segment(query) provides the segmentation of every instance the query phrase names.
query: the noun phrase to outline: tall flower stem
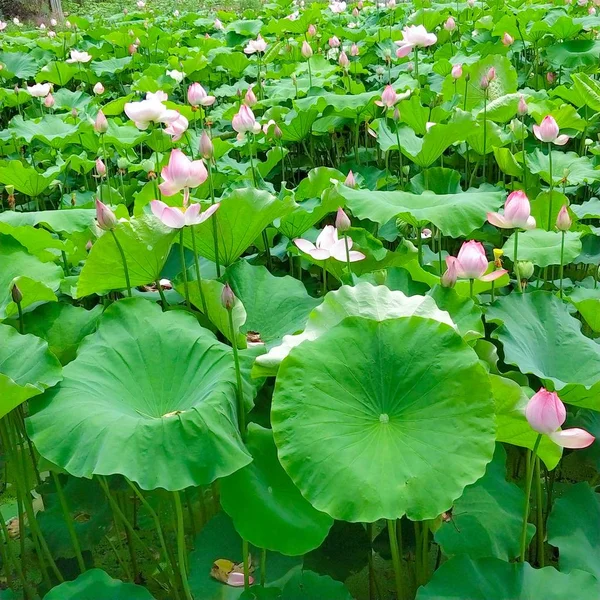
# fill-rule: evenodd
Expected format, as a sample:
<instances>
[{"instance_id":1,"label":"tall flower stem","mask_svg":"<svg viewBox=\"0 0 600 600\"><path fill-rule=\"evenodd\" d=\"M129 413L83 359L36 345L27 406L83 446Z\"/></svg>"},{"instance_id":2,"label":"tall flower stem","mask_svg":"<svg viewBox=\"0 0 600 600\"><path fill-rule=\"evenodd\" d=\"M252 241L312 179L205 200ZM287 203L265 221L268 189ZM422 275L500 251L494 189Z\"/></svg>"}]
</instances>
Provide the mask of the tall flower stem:
<instances>
[{"instance_id":1,"label":"tall flower stem","mask_svg":"<svg viewBox=\"0 0 600 600\"><path fill-rule=\"evenodd\" d=\"M526 487L525 490L525 502L522 525L520 545L520 549L519 562L524 562L527 543L527 528L530 506L530 497L534 470L533 466L537 455L537 451L542 438L542 434L538 434L532 451L531 458L528 463Z\"/></svg>"},{"instance_id":2,"label":"tall flower stem","mask_svg":"<svg viewBox=\"0 0 600 600\"><path fill-rule=\"evenodd\" d=\"M105 161L106 173L107 184L109 192L109 201L111 205L113 203L112 194L112 190L110 180L110 173L108 157L106 149L105 134L100 134L103 152L103 156Z\"/></svg>"},{"instance_id":3,"label":"tall flower stem","mask_svg":"<svg viewBox=\"0 0 600 600\"><path fill-rule=\"evenodd\" d=\"M554 188L553 179L552 152L552 144L550 143L548 144L549 150L548 156L549 158L549 165L550 187L549 203L548 214L548 230L550 230L552 222L553 204L553 186Z\"/></svg>"},{"instance_id":4,"label":"tall flower stem","mask_svg":"<svg viewBox=\"0 0 600 600\"><path fill-rule=\"evenodd\" d=\"M487 142L487 106L488 92L486 88L484 91L484 101L483 124L483 166L482 170L484 183L486 179L486 170L487 162L486 158Z\"/></svg>"},{"instance_id":5,"label":"tall flower stem","mask_svg":"<svg viewBox=\"0 0 600 600\"><path fill-rule=\"evenodd\" d=\"M527 167L526 163L525 140L525 128L524 117L522 117L521 122L521 142L522 158L523 166L522 164L523 174L523 185L525 193L527 194Z\"/></svg>"},{"instance_id":6,"label":"tall flower stem","mask_svg":"<svg viewBox=\"0 0 600 600\"><path fill-rule=\"evenodd\" d=\"M422 239L422 228L418 226L417 231L417 241L418 259L418 263L421 267L422 266L423 262Z\"/></svg>"},{"instance_id":7,"label":"tall flower stem","mask_svg":"<svg viewBox=\"0 0 600 600\"><path fill-rule=\"evenodd\" d=\"M401 563L402 559L399 550L397 532L397 521L389 520L387 522L388 532L394 572L397 600L403 600L404 598L403 588L402 567Z\"/></svg>"},{"instance_id":8,"label":"tall flower stem","mask_svg":"<svg viewBox=\"0 0 600 600\"><path fill-rule=\"evenodd\" d=\"M216 214L212 219L213 238L214 244L215 260L217 277L221 277L221 270L219 256L219 249L217 231L217 227ZM210 159L206 162L208 163L209 185L211 200L211 205L214 205L215 201L214 184L213 180L212 167L212 159Z\"/></svg>"},{"instance_id":9,"label":"tall flower stem","mask_svg":"<svg viewBox=\"0 0 600 600\"><path fill-rule=\"evenodd\" d=\"M252 147L252 140L249 136L248 141L248 147L250 159L252 176L253 178L254 187L258 189L258 183L254 161L254 157ZM267 260L267 268L272 271L272 262L267 232L265 228L262 233L262 237L263 243L265 247L265 251Z\"/></svg>"},{"instance_id":10,"label":"tall flower stem","mask_svg":"<svg viewBox=\"0 0 600 600\"><path fill-rule=\"evenodd\" d=\"M309 88L312 88L312 73L310 61L310 58L307 58L307 62L309 78Z\"/></svg>"},{"instance_id":11,"label":"tall flower stem","mask_svg":"<svg viewBox=\"0 0 600 600\"><path fill-rule=\"evenodd\" d=\"M120 255L123 266L128 294L130 298L132 295L132 290L130 280L129 272L125 255L124 251L121 244L118 239L113 229L110 230Z\"/></svg>"},{"instance_id":12,"label":"tall flower stem","mask_svg":"<svg viewBox=\"0 0 600 600\"><path fill-rule=\"evenodd\" d=\"M250 586L250 573L249 550L249 545L247 540L243 539L242 540L243 567L244 582L244 586L245 590L248 590Z\"/></svg>"},{"instance_id":13,"label":"tall flower stem","mask_svg":"<svg viewBox=\"0 0 600 600\"><path fill-rule=\"evenodd\" d=\"M560 260L560 268L559 273L560 283L559 296L562 300L563 296L563 287L564 265L564 256L565 236L566 232L562 231L561 241Z\"/></svg>"},{"instance_id":14,"label":"tall flower stem","mask_svg":"<svg viewBox=\"0 0 600 600\"><path fill-rule=\"evenodd\" d=\"M399 131L399 125L400 124L396 123L396 137L398 149L399 157L399 178L400 186L404 185L403 184L403 159L400 142Z\"/></svg>"},{"instance_id":15,"label":"tall flower stem","mask_svg":"<svg viewBox=\"0 0 600 600\"><path fill-rule=\"evenodd\" d=\"M544 552L544 537L545 539L544 528L543 499L542 492L541 477L540 460L537 456L535 460L534 476L536 480L536 529L537 551L537 556L538 566L543 569L545 561Z\"/></svg>"},{"instance_id":16,"label":"tall flower stem","mask_svg":"<svg viewBox=\"0 0 600 600\"><path fill-rule=\"evenodd\" d=\"M185 257L185 249L183 239L183 228L181 228L180 233L179 245L180 249L180 259L183 277L185 298L187 307L191 308L189 293L189 287L188 280L187 267Z\"/></svg>"},{"instance_id":17,"label":"tall flower stem","mask_svg":"<svg viewBox=\"0 0 600 600\"><path fill-rule=\"evenodd\" d=\"M206 301L202 286L201 273L200 264L196 248L196 244L194 228L192 225L190 228L192 243L192 248L194 256L196 276L197 280L198 289L202 304L204 314L208 317L208 310Z\"/></svg>"},{"instance_id":18,"label":"tall flower stem","mask_svg":"<svg viewBox=\"0 0 600 600\"><path fill-rule=\"evenodd\" d=\"M470 290L469 295L472 300L475 301L474 292L474 279L472 278L469 279Z\"/></svg>"},{"instance_id":19,"label":"tall flower stem","mask_svg":"<svg viewBox=\"0 0 600 600\"><path fill-rule=\"evenodd\" d=\"M261 548L260 571L260 583L261 587L265 587L266 581L266 558L267 554L265 548Z\"/></svg>"},{"instance_id":20,"label":"tall flower stem","mask_svg":"<svg viewBox=\"0 0 600 600\"><path fill-rule=\"evenodd\" d=\"M350 285L353 285L353 280L351 266L349 249L348 240L346 233L344 233L344 240L346 256L346 260L348 271L349 281Z\"/></svg>"},{"instance_id":21,"label":"tall flower stem","mask_svg":"<svg viewBox=\"0 0 600 600\"><path fill-rule=\"evenodd\" d=\"M238 422L242 438L245 439L246 433L246 420L244 399L242 381L239 354L237 344L237 336L238 332L234 326L233 317L233 309L228 309L229 324L236 376L236 382L238 405Z\"/></svg>"},{"instance_id":22,"label":"tall flower stem","mask_svg":"<svg viewBox=\"0 0 600 600\"><path fill-rule=\"evenodd\" d=\"M22 306L20 301L14 301L17 306L18 314L19 332L20 334L24 334L24 322Z\"/></svg>"},{"instance_id":23,"label":"tall flower stem","mask_svg":"<svg viewBox=\"0 0 600 600\"><path fill-rule=\"evenodd\" d=\"M419 47L415 46L414 51L414 60L415 64L414 66L415 74L415 78L419 87L420 84L419 81L419 61L418 48Z\"/></svg>"},{"instance_id":24,"label":"tall flower stem","mask_svg":"<svg viewBox=\"0 0 600 600\"><path fill-rule=\"evenodd\" d=\"M174 491L173 495L176 512L177 530L177 543L179 570L186 600L194 600L189 586L186 569L186 550L185 535L182 506L180 497L178 491Z\"/></svg>"},{"instance_id":25,"label":"tall flower stem","mask_svg":"<svg viewBox=\"0 0 600 600\"><path fill-rule=\"evenodd\" d=\"M518 292L522 292L522 286L521 279L518 267L518 237L519 233L518 229L515 229L514 234L514 241L513 264L513 268L517 281Z\"/></svg>"}]
</instances>

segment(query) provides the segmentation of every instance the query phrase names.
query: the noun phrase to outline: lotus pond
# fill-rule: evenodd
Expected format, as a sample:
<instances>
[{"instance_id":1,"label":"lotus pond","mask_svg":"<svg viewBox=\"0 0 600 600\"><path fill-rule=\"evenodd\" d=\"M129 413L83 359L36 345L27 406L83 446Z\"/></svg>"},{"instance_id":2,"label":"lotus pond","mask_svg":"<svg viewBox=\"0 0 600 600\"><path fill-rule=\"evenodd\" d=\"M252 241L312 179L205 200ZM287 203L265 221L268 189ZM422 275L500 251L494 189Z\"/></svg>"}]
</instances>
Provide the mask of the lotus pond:
<instances>
[{"instance_id":1,"label":"lotus pond","mask_svg":"<svg viewBox=\"0 0 600 600\"><path fill-rule=\"evenodd\" d=\"M0 599L59 600L488 600L600 598L600 344L600 167L599 19L594 2L476 1L399 3L278 1L253 9L168 13L142 1L106 18L71 15L34 24L0 21L0 434L3 472L0 500Z\"/></svg>"}]
</instances>

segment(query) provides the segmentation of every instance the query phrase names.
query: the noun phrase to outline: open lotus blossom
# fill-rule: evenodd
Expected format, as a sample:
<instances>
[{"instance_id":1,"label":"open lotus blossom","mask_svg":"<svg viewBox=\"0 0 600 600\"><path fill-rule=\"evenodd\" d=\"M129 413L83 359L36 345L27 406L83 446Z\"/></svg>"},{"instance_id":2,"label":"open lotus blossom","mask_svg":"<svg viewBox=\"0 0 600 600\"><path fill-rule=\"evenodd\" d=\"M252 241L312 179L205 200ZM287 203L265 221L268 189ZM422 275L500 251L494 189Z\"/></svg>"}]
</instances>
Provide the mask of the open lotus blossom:
<instances>
[{"instance_id":1,"label":"open lotus blossom","mask_svg":"<svg viewBox=\"0 0 600 600\"><path fill-rule=\"evenodd\" d=\"M335 14L340 14L346 11L347 5L347 3L342 1L333 1L329 6L330 11Z\"/></svg>"},{"instance_id":2,"label":"open lotus blossom","mask_svg":"<svg viewBox=\"0 0 600 600\"><path fill-rule=\"evenodd\" d=\"M558 445L564 448L575 449L585 448L591 445L595 439L591 434L581 428L573 428L560 430L566 419L566 408L557 393L541 388L528 402L525 413L527 420L532 428L540 434L546 435Z\"/></svg>"},{"instance_id":3,"label":"open lotus blossom","mask_svg":"<svg viewBox=\"0 0 600 600\"><path fill-rule=\"evenodd\" d=\"M216 99L215 96L211 96L207 94L207 93L201 84L195 82L189 86L187 94L188 101L190 105L195 107L200 106L207 107L213 105Z\"/></svg>"},{"instance_id":4,"label":"open lotus blossom","mask_svg":"<svg viewBox=\"0 0 600 600\"><path fill-rule=\"evenodd\" d=\"M561 146L566 144L569 140L569 136L565 135L566 134L559 135L559 126L553 117L547 114L543 119L540 125L533 125L533 132L536 138L541 141L547 143L552 143Z\"/></svg>"},{"instance_id":5,"label":"open lotus blossom","mask_svg":"<svg viewBox=\"0 0 600 600\"><path fill-rule=\"evenodd\" d=\"M65 62L70 63L86 63L92 61L92 56L88 53L84 51L71 50L70 54L70 58Z\"/></svg>"},{"instance_id":6,"label":"open lotus blossom","mask_svg":"<svg viewBox=\"0 0 600 600\"><path fill-rule=\"evenodd\" d=\"M453 269L458 279L476 279L487 282L494 281L503 275L508 272L504 269L495 270L486 275L489 265L483 245L479 242L472 240L462 244L457 257L447 256L446 261L448 271Z\"/></svg>"},{"instance_id":7,"label":"open lotus blossom","mask_svg":"<svg viewBox=\"0 0 600 600\"><path fill-rule=\"evenodd\" d=\"M307 240L300 238L294 239L294 244L303 252L309 255L315 260L326 260L330 258L343 262L347 262L346 249L346 241L343 239L338 239L338 233L336 228L330 225L326 225L318 236L315 244ZM349 251L349 257L351 263L365 259L365 255L357 251ZM347 237L348 250L352 247L352 240Z\"/></svg>"},{"instance_id":8,"label":"open lotus blossom","mask_svg":"<svg viewBox=\"0 0 600 600\"><path fill-rule=\"evenodd\" d=\"M43 98L49 94L51 90L51 84L47 83L38 83L32 86L27 86L27 91L32 97Z\"/></svg>"},{"instance_id":9,"label":"open lotus blossom","mask_svg":"<svg viewBox=\"0 0 600 600\"><path fill-rule=\"evenodd\" d=\"M487 219L491 224L504 229L511 229L515 228L528 230L536 228L536 220L531 214L531 209L530 202L526 194L522 190L517 190L508 195L504 207L504 213L491 212L487 214Z\"/></svg>"},{"instance_id":10,"label":"open lotus blossom","mask_svg":"<svg viewBox=\"0 0 600 600\"><path fill-rule=\"evenodd\" d=\"M250 132L256 134L261 131L261 126L256 120L251 108L242 103L238 112L234 116L232 120L232 126L235 131L238 132L238 139L242 139L244 134Z\"/></svg>"},{"instance_id":11,"label":"open lotus blossom","mask_svg":"<svg viewBox=\"0 0 600 600\"><path fill-rule=\"evenodd\" d=\"M157 200L152 200L150 204L152 212L163 224L173 229L180 229L185 226L192 226L197 225L205 221L216 212L220 205L219 203L215 203L202 212L200 203L194 203L189 206L179 207L172 207L161 201Z\"/></svg>"},{"instance_id":12,"label":"open lotus blossom","mask_svg":"<svg viewBox=\"0 0 600 600\"><path fill-rule=\"evenodd\" d=\"M244 53L248 54L261 53L265 51L267 47L267 43L259 34L256 40L250 40L247 45L244 49Z\"/></svg>"},{"instance_id":13,"label":"open lotus blossom","mask_svg":"<svg viewBox=\"0 0 600 600\"><path fill-rule=\"evenodd\" d=\"M130 102L125 104L124 109L126 114L135 124L138 129L143 130L147 129L151 122L169 124L177 119L181 116L177 111L168 109L163 103L162 97L165 101L167 97L163 92L158 92L154 94L147 94L146 99L139 102Z\"/></svg>"},{"instance_id":14,"label":"open lotus blossom","mask_svg":"<svg viewBox=\"0 0 600 600\"><path fill-rule=\"evenodd\" d=\"M423 25L411 26L405 27L402 31L403 39L400 41L396 41L396 43L399 47L396 53L399 58L407 56L414 48L431 46L437 42L437 36L433 33L429 33Z\"/></svg>"},{"instance_id":15,"label":"open lotus blossom","mask_svg":"<svg viewBox=\"0 0 600 600\"><path fill-rule=\"evenodd\" d=\"M182 115L180 113L178 118L170 122L167 127L163 130L165 134L167 134L171 136L173 142L179 141L187 130L189 125L188 119Z\"/></svg>"},{"instance_id":16,"label":"open lotus blossom","mask_svg":"<svg viewBox=\"0 0 600 600\"><path fill-rule=\"evenodd\" d=\"M159 185L160 192L166 196L171 196L183 190L189 195L189 189L197 187L206 181L208 174L205 166L203 160L190 160L180 149L173 149L169 158L169 163L162 169L161 176L164 182Z\"/></svg>"}]
</instances>

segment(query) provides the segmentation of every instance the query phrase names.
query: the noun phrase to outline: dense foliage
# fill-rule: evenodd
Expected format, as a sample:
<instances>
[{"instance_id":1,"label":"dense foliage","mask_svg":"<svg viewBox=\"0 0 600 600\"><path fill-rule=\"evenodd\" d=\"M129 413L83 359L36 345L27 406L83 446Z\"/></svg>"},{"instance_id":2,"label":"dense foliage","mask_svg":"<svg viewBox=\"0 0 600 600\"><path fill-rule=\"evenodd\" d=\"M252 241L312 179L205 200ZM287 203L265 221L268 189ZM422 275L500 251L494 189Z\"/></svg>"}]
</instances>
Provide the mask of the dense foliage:
<instances>
[{"instance_id":1,"label":"dense foliage","mask_svg":"<svg viewBox=\"0 0 600 600\"><path fill-rule=\"evenodd\" d=\"M0 434L4 472L0 511L1 598L100 599L512 600L529 598L595 600L600 597L600 502L597 494L600 420L600 256L598 31L600 20L592 3L455 2L314 4L281 0L254 10L168 13L144 1L103 19L74 15L34 27L0 20L0 184Z\"/></svg>"}]
</instances>

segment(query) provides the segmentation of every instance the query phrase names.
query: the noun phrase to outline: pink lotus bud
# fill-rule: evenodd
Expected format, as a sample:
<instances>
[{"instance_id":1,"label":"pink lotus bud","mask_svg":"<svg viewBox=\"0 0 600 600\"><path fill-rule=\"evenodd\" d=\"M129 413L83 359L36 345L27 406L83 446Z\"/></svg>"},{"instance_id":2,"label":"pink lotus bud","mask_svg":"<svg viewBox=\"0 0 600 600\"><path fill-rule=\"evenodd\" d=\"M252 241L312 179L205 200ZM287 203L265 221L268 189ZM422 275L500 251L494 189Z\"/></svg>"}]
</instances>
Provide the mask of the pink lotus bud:
<instances>
[{"instance_id":1,"label":"pink lotus bud","mask_svg":"<svg viewBox=\"0 0 600 600\"><path fill-rule=\"evenodd\" d=\"M455 30L456 28L456 23L453 17L451 16L450 15L444 24L444 29L447 31L451 32Z\"/></svg>"},{"instance_id":2,"label":"pink lotus bud","mask_svg":"<svg viewBox=\"0 0 600 600\"><path fill-rule=\"evenodd\" d=\"M315 25L311 24L310 24L307 31L308 35L313 36L315 36L317 32Z\"/></svg>"},{"instance_id":3,"label":"pink lotus bud","mask_svg":"<svg viewBox=\"0 0 600 600\"><path fill-rule=\"evenodd\" d=\"M212 141L208 135L206 131L203 131L200 140L199 148L202 157L207 160L212 158L214 153L214 147Z\"/></svg>"},{"instance_id":4,"label":"pink lotus bud","mask_svg":"<svg viewBox=\"0 0 600 600\"><path fill-rule=\"evenodd\" d=\"M252 107L257 104L258 101L256 96L253 91L253 86L250 86L247 91L244 98L244 102L247 106Z\"/></svg>"},{"instance_id":5,"label":"pink lotus bud","mask_svg":"<svg viewBox=\"0 0 600 600\"><path fill-rule=\"evenodd\" d=\"M486 76L489 82L493 81L496 77L496 72L495 67L490 67L490 69L488 71Z\"/></svg>"},{"instance_id":6,"label":"pink lotus bud","mask_svg":"<svg viewBox=\"0 0 600 600\"><path fill-rule=\"evenodd\" d=\"M507 47L513 44L514 43L514 39L511 35L506 32L505 32L503 36L502 41L503 45L507 46Z\"/></svg>"},{"instance_id":7,"label":"pink lotus bud","mask_svg":"<svg viewBox=\"0 0 600 600\"><path fill-rule=\"evenodd\" d=\"M454 79L458 79L463 76L462 75L463 73L463 69L462 64L455 64L452 68L451 75Z\"/></svg>"},{"instance_id":8,"label":"pink lotus bud","mask_svg":"<svg viewBox=\"0 0 600 600\"><path fill-rule=\"evenodd\" d=\"M570 216L566 205L563 205L560 210L557 216L556 225L557 229L564 232L569 230L572 225L572 220Z\"/></svg>"},{"instance_id":9,"label":"pink lotus bud","mask_svg":"<svg viewBox=\"0 0 600 600\"><path fill-rule=\"evenodd\" d=\"M109 125L107 120L102 110L100 110L97 115L94 125L94 129L96 133L103 134L108 130Z\"/></svg>"},{"instance_id":10,"label":"pink lotus bud","mask_svg":"<svg viewBox=\"0 0 600 600\"><path fill-rule=\"evenodd\" d=\"M201 106L205 107L210 106L215 103L216 97L208 95L204 88L199 83L195 82L189 86L187 94L188 103L192 106L196 107Z\"/></svg>"},{"instance_id":11,"label":"pink lotus bud","mask_svg":"<svg viewBox=\"0 0 600 600\"><path fill-rule=\"evenodd\" d=\"M44 106L47 108L52 108L55 104L55 100L52 94L50 93L49 93L44 100Z\"/></svg>"},{"instance_id":12,"label":"pink lotus bud","mask_svg":"<svg viewBox=\"0 0 600 600\"><path fill-rule=\"evenodd\" d=\"M363 2L364 1L360 0L359 1L357 4L357 8L360 10L364 9L363 8Z\"/></svg>"},{"instance_id":13,"label":"pink lotus bud","mask_svg":"<svg viewBox=\"0 0 600 600\"><path fill-rule=\"evenodd\" d=\"M549 84L553 84L554 83L556 79L556 75L552 72L548 72L546 75L546 79Z\"/></svg>"},{"instance_id":14,"label":"pink lotus bud","mask_svg":"<svg viewBox=\"0 0 600 600\"><path fill-rule=\"evenodd\" d=\"M226 310L230 311L234 308L236 298L229 284L226 282L221 294L221 304Z\"/></svg>"},{"instance_id":15,"label":"pink lotus bud","mask_svg":"<svg viewBox=\"0 0 600 600\"><path fill-rule=\"evenodd\" d=\"M397 122L400 120L400 112L398 108L395 108L393 115L393 119L396 123Z\"/></svg>"},{"instance_id":16,"label":"pink lotus bud","mask_svg":"<svg viewBox=\"0 0 600 600\"><path fill-rule=\"evenodd\" d=\"M353 43L351 47L350 52L351 56L355 57L358 56L360 51L359 48L356 43Z\"/></svg>"},{"instance_id":17,"label":"pink lotus bud","mask_svg":"<svg viewBox=\"0 0 600 600\"><path fill-rule=\"evenodd\" d=\"M340 45L340 40L335 36L334 36L329 39L328 43L331 48L338 48Z\"/></svg>"},{"instance_id":18,"label":"pink lotus bud","mask_svg":"<svg viewBox=\"0 0 600 600\"><path fill-rule=\"evenodd\" d=\"M128 48L128 51L131 56L137 52L137 46L134 44L130 44Z\"/></svg>"},{"instance_id":19,"label":"pink lotus bud","mask_svg":"<svg viewBox=\"0 0 600 600\"><path fill-rule=\"evenodd\" d=\"M216 30L223 30L224 28L224 26L221 21L217 18L214 22L214 25L213 25Z\"/></svg>"},{"instance_id":20,"label":"pink lotus bud","mask_svg":"<svg viewBox=\"0 0 600 600\"><path fill-rule=\"evenodd\" d=\"M442 287L449 288L454 287L456 283L458 278L457 267L456 261L447 262L447 269L444 273L441 278L441 282Z\"/></svg>"},{"instance_id":21,"label":"pink lotus bud","mask_svg":"<svg viewBox=\"0 0 600 600\"><path fill-rule=\"evenodd\" d=\"M239 112L234 115L232 122L232 126L234 130L241 134L252 131L254 130L256 122L254 114L250 108L244 104L240 106Z\"/></svg>"},{"instance_id":22,"label":"pink lotus bud","mask_svg":"<svg viewBox=\"0 0 600 600\"><path fill-rule=\"evenodd\" d=\"M105 89L102 83L100 82L98 82L94 85L93 90L96 95L101 95L104 93Z\"/></svg>"},{"instance_id":23,"label":"pink lotus bud","mask_svg":"<svg viewBox=\"0 0 600 600\"><path fill-rule=\"evenodd\" d=\"M348 174L344 183L344 185L345 185L352 188L356 186L356 183L355 178L352 171L350 170Z\"/></svg>"},{"instance_id":24,"label":"pink lotus bud","mask_svg":"<svg viewBox=\"0 0 600 600\"><path fill-rule=\"evenodd\" d=\"M338 63L344 70L348 70L347 69L349 65L349 61L348 57L344 51L342 51L339 56Z\"/></svg>"},{"instance_id":25,"label":"pink lotus bud","mask_svg":"<svg viewBox=\"0 0 600 600\"><path fill-rule=\"evenodd\" d=\"M20 304L21 303L23 299L23 295L16 283L14 283L11 288L11 293L12 301L16 303L16 304Z\"/></svg>"},{"instance_id":26,"label":"pink lotus bud","mask_svg":"<svg viewBox=\"0 0 600 600\"><path fill-rule=\"evenodd\" d=\"M359 16L359 12L358 8L355 7L352 12L352 16L356 17L355 18Z\"/></svg>"},{"instance_id":27,"label":"pink lotus bud","mask_svg":"<svg viewBox=\"0 0 600 600\"><path fill-rule=\"evenodd\" d=\"M397 99L397 95L394 89L391 85L387 85L384 90L381 97L381 105L390 108L394 106Z\"/></svg>"},{"instance_id":28,"label":"pink lotus bud","mask_svg":"<svg viewBox=\"0 0 600 600\"><path fill-rule=\"evenodd\" d=\"M339 233L343 233L349 230L351 226L351 222L349 218L341 207L338 207L335 223L336 228Z\"/></svg>"},{"instance_id":29,"label":"pink lotus bud","mask_svg":"<svg viewBox=\"0 0 600 600\"><path fill-rule=\"evenodd\" d=\"M556 121L551 115L547 115L542 121L540 125L534 125L533 128L534 134L540 141L548 143L555 141L559 135L559 127Z\"/></svg>"},{"instance_id":30,"label":"pink lotus bud","mask_svg":"<svg viewBox=\"0 0 600 600\"><path fill-rule=\"evenodd\" d=\"M96 199L96 219L99 227L104 230L108 231L114 229L117 223L117 220L112 210L98 199Z\"/></svg>"},{"instance_id":31,"label":"pink lotus bud","mask_svg":"<svg viewBox=\"0 0 600 600\"><path fill-rule=\"evenodd\" d=\"M78 116L78 112L76 108L72 108L71 113L71 115L75 120Z\"/></svg>"},{"instance_id":32,"label":"pink lotus bud","mask_svg":"<svg viewBox=\"0 0 600 600\"><path fill-rule=\"evenodd\" d=\"M484 75L481 79L480 84L481 89L486 90L489 86L489 81L487 77L485 76Z\"/></svg>"},{"instance_id":33,"label":"pink lotus bud","mask_svg":"<svg viewBox=\"0 0 600 600\"><path fill-rule=\"evenodd\" d=\"M540 434L549 434L558 430L566 420L566 410L564 404L559 398L556 392L549 392L545 388L541 388L529 401L526 407L526 418L532 428Z\"/></svg>"},{"instance_id":34,"label":"pink lotus bud","mask_svg":"<svg viewBox=\"0 0 600 600\"><path fill-rule=\"evenodd\" d=\"M593 6L592 6L588 8L588 14L591 15L595 15L596 13L596 8Z\"/></svg>"},{"instance_id":35,"label":"pink lotus bud","mask_svg":"<svg viewBox=\"0 0 600 600\"><path fill-rule=\"evenodd\" d=\"M313 55L313 52L311 46L306 40L302 42L301 53L303 57L308 59L309 58Z\"/></svg>"},{"instance_id":36,"label":"pink lotus bud","mask_svg":"<svg viewBox=\"0 0 600 600\"><path fill-rule=\"evenodd\" d=\"M528 106L524 98L525 97L521 95L519 101L517 109L517 112L519 116L523 116L527 114L528 112Z\"/></svg>"},{"instance_id":37,"label":"pink lotus bud","mask_svg":"<svg viewBox=\"0 0 600 600\"><path fill-rule=\"evenodd\" d=\"M97 158L95 163L96 171L98 175L98 176L103 177L106 173L106 166L103 161L99 158Z\"/></svg>"},{"instance_id":38,"label":"pink lotus bud","mask_svg":"<svg viewBox=\"0 0 600 600\"><path fill-rule=\"evenodd\" d=\"M458 260L457 272L460 277L466 279L476 279L484 275L488 267L488 261L482 244L473 240L463 243L455 260Z\"/></svg>"}]
</instances>

